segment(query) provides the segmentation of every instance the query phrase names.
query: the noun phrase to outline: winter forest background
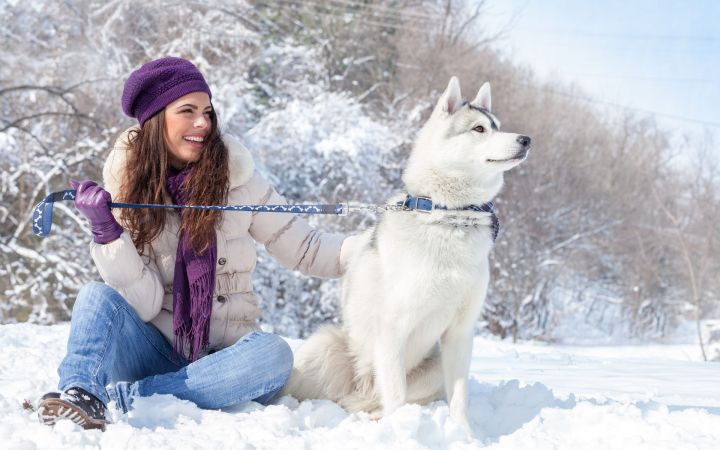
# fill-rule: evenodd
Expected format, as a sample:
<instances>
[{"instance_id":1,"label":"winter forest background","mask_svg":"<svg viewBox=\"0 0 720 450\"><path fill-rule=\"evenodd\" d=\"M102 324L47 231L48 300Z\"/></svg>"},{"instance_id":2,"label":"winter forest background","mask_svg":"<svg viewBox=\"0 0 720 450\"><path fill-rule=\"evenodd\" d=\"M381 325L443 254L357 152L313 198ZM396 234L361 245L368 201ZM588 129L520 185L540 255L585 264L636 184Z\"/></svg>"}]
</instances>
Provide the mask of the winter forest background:
<instances>
[{"instance_id":1,"label":"winter forest background","mask_svg":"<svg viewBox=\"0 0 720 450\"><path fill-rule=\"evenodd\" d=\"M506 186L496 202L503 226L492 258L492 287L477 331L515 339L572 340L652 339L672 334L679 325L690 323L703 337L708 359L720 357L712 344L712 319L720 315L720 167L713 138L674 140L668 129L650 116L605 108L581 100L592 95L572 85L541 83L529 68L520 66L491 46L500 35L483 33L483 24L492 19L485 2L443 0L215 1L211 6L198 2L69 0L58 2L0 0L0 308L0 323L29 322L48 324L68 320L76 291L89 280L100 279L88 252L89 230L71 204L55 203L56 222L50 237L41 240L30 233L31 208L48 193L67 188L69 178L101 180L102 161L119 133L134 122L122 115L118 102L124 80L133 69L151 59L168 55L185 57L196 63L209 81L224 133L241 136L276 189L291 201L355 201L379 204L401 187L400 175L413 138L451 75L459 75L465 96L472 96L483 81L492 82L494 108L505 129L530 135L534 143L528 161L506 176ZM288 337L304 337L324 322L337 320L339 282L306 278L282 268L261 251L255 278L264 311L264 326ZM351 233L365 229L377 219L370 213L338 218L309 218L320 229Z\"/></svg>"}]
</instances>

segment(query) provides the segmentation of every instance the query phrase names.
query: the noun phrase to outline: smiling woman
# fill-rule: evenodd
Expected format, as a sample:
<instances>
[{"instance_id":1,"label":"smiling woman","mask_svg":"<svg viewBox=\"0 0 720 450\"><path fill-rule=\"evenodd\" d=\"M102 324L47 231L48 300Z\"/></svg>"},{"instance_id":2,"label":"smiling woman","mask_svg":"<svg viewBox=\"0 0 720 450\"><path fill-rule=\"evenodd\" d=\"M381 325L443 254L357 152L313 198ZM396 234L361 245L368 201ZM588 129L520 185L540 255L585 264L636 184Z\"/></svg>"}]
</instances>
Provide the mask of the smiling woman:
<instances>
[{"instance_id":1,"label":"smiling woman","mask_svg":"<svg viewBox=\"0 0 720 450\"><path fill-rule=\"evenodd\" d=\"M176 58L163 58L144 65L128 78L123 95L123 109L129 116L138 118L141 128L133 127L127 133L127 146L133 150L127 153L126 170L119 177L119 190L112 196L119 201L131 203L165 203L169 195L176 202L199 205L221 205L227 203L229 168L228 150L217 126L217 118L211 103L211 92L202 75L190 62ZM137 209L125 209L119 216L121 222L128 231L137 250L142 253L145 247L158 237L165 224L167 215L159 210ZM215 230L221 218L221 212L206 210L193 210L183 213L183 224L192 245L198 251L204 250L215 235ZM202 189L180 189L202 184ZM183 191L186 198L180 199L175 193Z\"/></svg>"},{"instance_id":2,"label":"smiling woman","mask_svg":"<svg viewBox=\"0 0 720 450\"><path fill-rule=\"evenodd\" d=\"M343 236L318 232L299 216L190 209L181 210L139 209L109 210L110 198L129 203L163 203L179 205L265 204L286 204L284 200L255 169L251 154L234 138L221 136L209 86L193 63L180 58L163 58L147 63L132 73L125 84L122 99L123 111L140 123L120 135L103 168L104 188L89 180L76 184L76 207L90 222L94 237L90 253L105 284L91 283L81 289L74 305L66 356L58 369L60 392L51 392L42 397L37 413L46 425L66 417L86 428L106 428L106 406L111 400L123 411L131 410L134 398L156 394L171 394L205 408L216 409L252 400L267 404L286 382L292 369L293 355L285 341L274 334L261 332L257 321L260 311L252 286L252 272L256 264L256 242L262 244L283 266L317 277L338 277L344 269Z\"/></svg>"}]
</instances>

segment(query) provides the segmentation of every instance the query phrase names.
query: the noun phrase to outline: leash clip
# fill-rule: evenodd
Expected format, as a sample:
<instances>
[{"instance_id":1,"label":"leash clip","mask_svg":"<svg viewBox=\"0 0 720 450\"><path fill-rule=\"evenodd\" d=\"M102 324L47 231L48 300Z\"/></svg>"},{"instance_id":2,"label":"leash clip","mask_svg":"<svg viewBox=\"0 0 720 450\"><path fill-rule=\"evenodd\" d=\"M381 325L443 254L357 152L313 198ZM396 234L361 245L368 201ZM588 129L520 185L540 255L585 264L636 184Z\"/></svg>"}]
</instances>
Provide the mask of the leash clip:
<instances>
[{"instance_id":1,"label":"leash clip","mask_svg":"<svg viewBox=\"0 0 720 450\"><path fill-rule=\"evenodd\" d=\"M336 209L336 213L339 217L343 217L348 215L350 211L350 206L349 202L342 202L337 204Z\"/></svg>"}]
</instances>

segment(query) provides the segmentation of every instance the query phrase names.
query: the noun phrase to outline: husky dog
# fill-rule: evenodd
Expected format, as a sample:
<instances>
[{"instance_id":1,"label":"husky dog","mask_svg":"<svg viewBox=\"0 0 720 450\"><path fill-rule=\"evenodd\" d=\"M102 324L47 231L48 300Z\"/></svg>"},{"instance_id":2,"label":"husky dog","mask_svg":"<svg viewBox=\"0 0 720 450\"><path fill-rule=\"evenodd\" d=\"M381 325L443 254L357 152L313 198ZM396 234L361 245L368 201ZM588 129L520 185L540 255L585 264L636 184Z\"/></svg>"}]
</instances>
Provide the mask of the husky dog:
<instances>
[{"instance_id":1,"label":"husky dog","mask_svg":"<svg viewBox=\"0 0 720 450\"><path fill-rule=\"evenodd\" d=\"M368 411L374 419L388 414L407 402L424 404L446 395L451 417L469 433L473 434L466 412L468 403L468 378L475 324L483 307L489 280L488 254L492 248L498 225L490 202L502 188L504 172L520 164L526 157L530 144L530 137L500 131L498 121L491 112L491 91L488 83L483 84L472 103L463 101L458 80L453 76L427 122L420 130L402 178L408 193L390 199L401 211L388 211L375 226L352 241L347 271L342 281L342 327L327 326L314 333L296 352L293 373L283 392L299 399L330 399L350 411Z\"/></svg>"}]
</instances>

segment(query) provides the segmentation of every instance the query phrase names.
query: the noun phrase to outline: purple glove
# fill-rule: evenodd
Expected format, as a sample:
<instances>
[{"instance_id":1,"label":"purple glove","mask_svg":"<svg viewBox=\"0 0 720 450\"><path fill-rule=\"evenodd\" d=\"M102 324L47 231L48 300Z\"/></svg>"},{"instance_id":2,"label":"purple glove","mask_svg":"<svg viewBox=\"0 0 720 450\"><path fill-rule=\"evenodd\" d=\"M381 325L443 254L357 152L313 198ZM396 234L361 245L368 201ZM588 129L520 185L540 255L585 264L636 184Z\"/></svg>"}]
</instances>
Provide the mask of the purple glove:
<instances>
[{"instance_id":1,"label":"purple glove","mask_svg":"<svg viewBox=\"0 0 720 450\"><path fill-rule=\"evenodd\" d=\"M71 180L70 184L76 190L75 207L89 220L95 243L105 244L115 240L122 234L123 229L115 219L110 210L109 203L111 200L111 195L105 190L94 182L89 180L81 182Z\"/></svg>"}]
</instances>

